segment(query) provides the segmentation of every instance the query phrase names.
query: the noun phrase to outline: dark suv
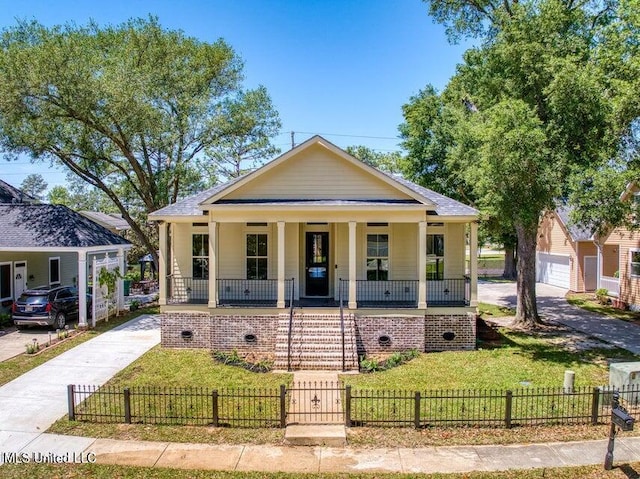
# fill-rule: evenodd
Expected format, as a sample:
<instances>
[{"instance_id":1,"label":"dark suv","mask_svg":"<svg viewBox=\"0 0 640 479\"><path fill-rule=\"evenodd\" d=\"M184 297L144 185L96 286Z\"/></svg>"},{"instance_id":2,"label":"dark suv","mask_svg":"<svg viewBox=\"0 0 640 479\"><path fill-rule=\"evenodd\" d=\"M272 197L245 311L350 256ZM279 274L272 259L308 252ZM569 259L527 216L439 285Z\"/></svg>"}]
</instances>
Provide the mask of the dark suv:
<instances>
[{"instance_id":1,"label":"dark suv","mask_svg":"<svg viewBox=\"0 0 640 479\"><path fill-rule=\"evenodd\" d=\"M12 319L17 328L21 329L26 326L48 326L53 329L63 329L69 317L77 318L79 311L79 300L77 289L71 286L49 287L44 287L35 289L25 290L22 294L14 303L12 309Z\"/></svg>"}]
</instances>

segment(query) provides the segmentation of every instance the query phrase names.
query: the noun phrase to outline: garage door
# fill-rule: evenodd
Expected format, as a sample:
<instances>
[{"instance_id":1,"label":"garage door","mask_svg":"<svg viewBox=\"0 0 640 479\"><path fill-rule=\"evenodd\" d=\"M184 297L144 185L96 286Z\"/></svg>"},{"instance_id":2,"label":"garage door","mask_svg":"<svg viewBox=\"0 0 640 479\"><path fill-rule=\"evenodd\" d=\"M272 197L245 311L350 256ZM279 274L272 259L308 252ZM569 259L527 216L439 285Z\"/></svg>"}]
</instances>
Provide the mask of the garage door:
<instances>
[{"instance_id":1,"label":"garage door","mask_svg":"<svg viewBox=\"0 0 640 479\"><path fill-rule=\"evenodd\" d=\"M539 252L537 255L537 281L540 282L568 289L570 288L570 258L566 256L552 254Z\"/></svg>"}]
</instances>

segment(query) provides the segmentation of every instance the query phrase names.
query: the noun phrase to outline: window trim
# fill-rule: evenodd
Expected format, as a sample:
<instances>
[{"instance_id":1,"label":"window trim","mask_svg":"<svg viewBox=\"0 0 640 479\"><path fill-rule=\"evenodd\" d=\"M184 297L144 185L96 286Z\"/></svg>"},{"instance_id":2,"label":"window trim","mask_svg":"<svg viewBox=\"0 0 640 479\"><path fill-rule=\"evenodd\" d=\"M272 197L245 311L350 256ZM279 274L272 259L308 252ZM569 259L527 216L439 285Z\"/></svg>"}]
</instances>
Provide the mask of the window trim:
<instances>
[{"instance_id":1,"label":"window trim","mask_svg":"<svg viewBox=\"0 0 640 479\"><path fill-rule=\"evenodd\" d=\"M9 294L11 294L7 297L0 297L0 301L3 301L13 299L13 286L14 281L13 274L13 266L12 262L8 261L10 262L0 262L0 267L7 265L9 266Z\"/></svg>"},{"instance_id":2,"label":"window trim","mask_svg":"<svg viewBox=\"0 0 640 479\"><path fill-rule=\"evenodd\" d=\"M262 258L266 258L267 262L266 269L266 279L268 280L270 275L269 274L271 270L271 253L270 249L271 245L271 240L269 232L266 228L262 227L262 229L253 231L249 230L244 232L244 279L252 281L255 280L262 280L257 278L248 278L248 268L247 262L249 258L259 259ZM248 235L262 235L266 236L267 243L266 248L266 256L249 256L247 251L248 243Z\"/></svg>"},{"instance_id":3,"label":"window trim","mask_svg":"<svg viewBox=\"0 0 640 479\"><path fill-rule=\"evenodd\" d=\"M633 253L640 253L640 249L638 248L629 248L629 276L635 278L640 278L640 274L635 274L633 271L633 265L634 263L639 265L640 268L640 262L636 262L632 261L633 257Z\"/></svg>"},{"instance_id":4,"label":"window trim","mask_svg":"<svg viewBox=\"0 0 640 479\"><path fill-rule=\"evenodd\" d=\"M48 257L48 280L50 286L56 286L61 285L61 264L60 257L59 256L55 257ZM52 281L52 261L57 261L58 266L57 269L58 281Z\"/></svg>"},{"instance_id":5,"label":"window trim","mask_svg":"<svg viewBox=\"0 0 640 479\"><path fill-rule=\"evenodd\" d=\"M364 235L363 258L363 276L366 281L392 281L392 263L391 259L392 255L392 235L389 227L379 226L371 226L366 228ZM368 251L368 235L387 235L387 241L388 253L386 257L388 266L387 275L387 280L369 280L367 276L368 270L368 262L369 258ZM370 257L373 258L386 258L381 256L376 257Z\"/></svg>"},{"instance_id":6,"label":"window trim","mask_svg":"<svg viewBox=\"0 0 640 479\"><path fill-rule=\"evenodd\" d=\"M191 245L191 278L194 280L208 280L210 275L210 269L211 265L209 259L210 259L209 252L209 233L199 232L192 232L191 237L192 240ZM207 255L203 256L198 255L198 256L193 255L193 243L195 235L206 237L206 249ZM194 264L194 259L207 259L207 266L206 277L195 277Z\"/></svg>"},{"instance_id":7,"label":"window trim","mask_svg":"<svg viewBox=\"0 0 640 479\"><path fill-rule=\"evenodd\" d=\"M444 231L440 232L431 232L427 231L427 238L425 239L427 251L425 251L426 260L427 268L430 263L433 264L438 265L438 259L440 259L442 263L442 276L439 275L436 267L436 278L430 278L427 273L427 271L424 272L426 280L437 281L445 279L445 270L446 248L446 236ZM428 245L429 247L428 238L430 236L442 236L442 244L443 252L442 256L438 256L434 254L429 255L428 250Z\"/></svg>"}]
</instances>

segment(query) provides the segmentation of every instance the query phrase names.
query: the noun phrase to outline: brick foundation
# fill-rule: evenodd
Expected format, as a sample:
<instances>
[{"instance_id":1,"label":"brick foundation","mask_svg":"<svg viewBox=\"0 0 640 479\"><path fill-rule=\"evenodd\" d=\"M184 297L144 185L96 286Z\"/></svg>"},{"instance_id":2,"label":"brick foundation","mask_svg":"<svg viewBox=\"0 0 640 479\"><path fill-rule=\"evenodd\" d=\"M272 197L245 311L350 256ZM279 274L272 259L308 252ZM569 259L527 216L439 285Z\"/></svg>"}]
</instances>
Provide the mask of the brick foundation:
<instances>
[{"instance_id":1,"label":"brick foundation","mask_svg":"<svg viewBox=\"0 0 640 479\"><path fill-rule=\"evenodd\" d=\"M475 349L476 341L476 323L474 314L470 313L464 315L434 315L426 316L425 321L425 351L470 350Z\"/></svg>"},{"instance_id":2,"label":"brick foundation","mask_svg":"<svg viewBox=\"0 0 640 479\"><path fill-rule=\"evenodd\" d=\"M425 321L423 316L388 316L360 317L356 315L355 320L357 349L359 355L368 355L389 352L404 351L414 349L424 352L425 342ZM380 339L385 336L391 341L387 345Z\"/></svg>"},{"instance_id":3,"label":"brick foundation","mask_svg":"<svg viewBox=\"0 0 640 479\"><path fill-rule=\"evenodd\" d=\"M278 319L278 315L262 316L213 316L208 313L171 312L162 314L161 321L161 343L163 347L184 348L203 348L226 351L236 350L240 353L274 353L275 347ZM247 335L254 335L255 342L247 342ZM184 337L183 332L191 331L191 337Z\"/></svg>"}]
</instances>

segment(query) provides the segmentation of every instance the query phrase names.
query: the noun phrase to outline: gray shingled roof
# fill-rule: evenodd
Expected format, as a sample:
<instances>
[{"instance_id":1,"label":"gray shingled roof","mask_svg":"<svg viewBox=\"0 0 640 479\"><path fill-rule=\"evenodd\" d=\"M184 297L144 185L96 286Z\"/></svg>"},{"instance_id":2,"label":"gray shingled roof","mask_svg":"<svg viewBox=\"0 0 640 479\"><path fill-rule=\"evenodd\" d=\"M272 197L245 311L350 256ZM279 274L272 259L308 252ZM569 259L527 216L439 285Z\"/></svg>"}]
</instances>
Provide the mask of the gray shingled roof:
<instances>
[{"instance_id":1,"label":"gray shingled roof","mask_svg":"<svg viewBox=\"0 0 640 479\"><path fill-rule=\"evenodd\" d=\"M427 200L436 205L429 210L434 210L439 216L473 216L478 214L477 210L464 204L404 179L393 176L391 179L408 188ZM229 187L241 178L238 178L190 196L150 214L150 218L157 216L199 216L204 214L200 204L209 198ZM220 203L234 203L243 204L252 203L264 205L288 204L315 204L319 206L359 204L379 204L383 205L396 204L404 204L403 202L379 200L317 200L295 199L293 200L276 200L220 201ZM410 200L404 203L411 204L416 203Z\"/></svg>"},{"instance_id":2,"label":"gray shingled roof","mask_svg":"<svg viewBox=\"0 0 640 479\"><path fill-rule=\"evenodd\" d=\"M32 247L73 248L81 248L103 246L130 245L128 241L98 224L62 205L36 204L1 204L0 209L0 248L7 247L21 247L25 249Z\"/></svg>"},{"instance_id":3,"label":"gray shingled roof","mask_svg":"<svg viewBox=\"0 0 640 479\"><path fill-rule=\"evenodd\" d=\"M0 203L4 204L25 203L31 203L36 201L36 200L22 191L5 182L0 179Z\"/></svg>"},{"instance_id":4,"label":"gray shingled roof","mask_svg":"<svg viewBox=\"0 0 640 479\"><path fill-rule=\"evenodd\" d=\"M127 221L123 219L120 215L109 214L101 212L91 211L86 211L82 210L84 211L79 211L79 213L93 221L104 226L108 228L112 228L118 231L128 230L131 228Z\"/></svg>"},{"instance_id":5,"label":"gray shingled roof","mask_svg":"<svg viewBox=\"0 0 640 479\"><path fill-rule=\"evenodd\" d=\"M557 208L556 211L557 215L560 219L567 229L573 241L587 241L592 240L593 232L588 230L583 226L574 224L571 220L570 216L573 209L569 206L565 205Z\"/></svg>"}]
</instances>

